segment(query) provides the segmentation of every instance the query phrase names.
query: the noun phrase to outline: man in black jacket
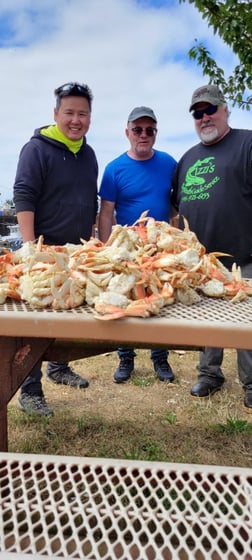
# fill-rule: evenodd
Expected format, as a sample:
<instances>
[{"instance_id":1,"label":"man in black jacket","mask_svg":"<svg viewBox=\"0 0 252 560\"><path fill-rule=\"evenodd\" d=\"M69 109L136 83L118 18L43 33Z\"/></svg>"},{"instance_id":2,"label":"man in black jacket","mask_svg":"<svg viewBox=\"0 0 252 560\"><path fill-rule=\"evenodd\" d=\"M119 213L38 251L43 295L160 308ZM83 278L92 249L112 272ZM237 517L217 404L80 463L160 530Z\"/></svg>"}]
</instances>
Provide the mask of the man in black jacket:
<instances>
[{"instance_id":1,"label":"man in black jacket","mask_svg":"<svg viewBox=\"0 0 252 560\"><path fill-rule=\"evenodd\" d=\"M33 136L23 147L20 153L14 185L14 200L18 222L23 242L33 241L43 234L44 243L51 245L63 245L67 243L80 244L80 238L88 240L92 234L92 228L95 223L97 211L97 187L98 167L94 150L86 143L86 136L91 122L92 93L88 86L76 82L62 85L55 90L56 104L54 111L54 119L56 124L42 127L36 130ZM53 415L53 411L48 407L43 393L41 381L42 375L40 360L22 385L19 400L19 407L25 412L45 416ZM49 362L47 366L47 379L55 383L80 388L88 388L88 381L73 372L67 363Z\"/></svg>"}]
</instances>

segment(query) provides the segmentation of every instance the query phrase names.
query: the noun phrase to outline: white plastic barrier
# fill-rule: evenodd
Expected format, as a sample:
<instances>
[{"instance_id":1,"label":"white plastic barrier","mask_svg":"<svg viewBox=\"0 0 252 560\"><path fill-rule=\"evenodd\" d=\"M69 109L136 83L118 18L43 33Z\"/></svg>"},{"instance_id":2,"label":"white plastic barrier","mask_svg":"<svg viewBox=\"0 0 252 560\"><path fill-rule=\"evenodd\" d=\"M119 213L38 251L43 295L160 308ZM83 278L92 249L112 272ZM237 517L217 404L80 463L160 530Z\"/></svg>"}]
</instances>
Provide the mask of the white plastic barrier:
<instances>
[{"instance_id":1,"label":"white plastic barrier","mask_svg":"<svg viewBox=\"0 0 252 560\"><path fill-rule=\"evenodd\" d=\"M90 458L0 453L0 557L4 560L50 560L64 558L92 560L205 560L252 560L252 469L197 465Z\"/></svg>"}]
</instances>

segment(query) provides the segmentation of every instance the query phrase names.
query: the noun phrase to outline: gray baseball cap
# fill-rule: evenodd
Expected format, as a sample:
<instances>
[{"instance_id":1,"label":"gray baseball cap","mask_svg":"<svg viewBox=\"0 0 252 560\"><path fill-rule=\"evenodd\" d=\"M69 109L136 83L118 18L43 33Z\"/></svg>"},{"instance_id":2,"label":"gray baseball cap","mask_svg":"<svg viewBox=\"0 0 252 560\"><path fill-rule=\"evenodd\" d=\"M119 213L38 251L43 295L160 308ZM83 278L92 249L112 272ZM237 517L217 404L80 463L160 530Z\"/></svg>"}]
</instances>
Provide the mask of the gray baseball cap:
<instances>
[{"instance_id":1,"label":"gray baseball cap","mask_svg":"<svg viewBox=\"0 0 252 560\"><path fill-rule=\"evenodd\" d=\"M190 111L192 111L197 103L203 102L207 102L213 105L217 105L217 106L221 105L225 103L225 99L223 94L217 85L209 84L208 85L202 86L194 91L193 95L192 96L191 104L189 110Z\"/></svg>"},{"instance_id":2,"label":"gray baseball cap","mask_svg":"<svg viewBox=\"0 0 252 560\"><path fill-rule=\"evenodd\" d=\"M148 107L142 106L141 106L133 109L129 115L128 120L128 122L131 122L143 117L148 117L152 119L153 121L157 122L157 119L152 109Z\"/></svg>"}]
</instances>

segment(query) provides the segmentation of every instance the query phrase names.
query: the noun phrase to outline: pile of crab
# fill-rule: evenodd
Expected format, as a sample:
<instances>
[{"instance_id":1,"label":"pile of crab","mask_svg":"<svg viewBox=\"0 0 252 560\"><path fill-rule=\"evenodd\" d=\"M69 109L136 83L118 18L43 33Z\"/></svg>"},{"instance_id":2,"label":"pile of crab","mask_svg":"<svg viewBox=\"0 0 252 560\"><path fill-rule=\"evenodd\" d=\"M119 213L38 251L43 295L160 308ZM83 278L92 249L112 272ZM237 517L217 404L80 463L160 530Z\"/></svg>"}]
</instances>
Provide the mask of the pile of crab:
<instances>
[{"instance_id":1,"label":"pile of crab","mask_svg":"<svg viewBox=\"0 0 252 560\"><path fill-rule=\"evenodd\" d=\"M44 244L41 236L37 243L29 242L23 244L22 248L12 253L8 252L0 257L0 303L3 304L8 297L28 303L33 308L71 309L87 303L97 318L109 320L130 316L147 317L158 314L162 307L178 302L187 305L195 304L201 300L203 296L225 298L232 302L241 301L252 295L252 288L248 281L242 278L240 269L235 264L230 272L219 260L221 253L206 253L205 247L200 243L194 232L190 231L187 221L184 219L184 229L180 230L165 222L156 221L144 212L133 226L125 226L115 225L107 242L103 244L99 239L92 238L88 241L81 240L80 245L49 246Z\"/></svg>"}]
</instances>

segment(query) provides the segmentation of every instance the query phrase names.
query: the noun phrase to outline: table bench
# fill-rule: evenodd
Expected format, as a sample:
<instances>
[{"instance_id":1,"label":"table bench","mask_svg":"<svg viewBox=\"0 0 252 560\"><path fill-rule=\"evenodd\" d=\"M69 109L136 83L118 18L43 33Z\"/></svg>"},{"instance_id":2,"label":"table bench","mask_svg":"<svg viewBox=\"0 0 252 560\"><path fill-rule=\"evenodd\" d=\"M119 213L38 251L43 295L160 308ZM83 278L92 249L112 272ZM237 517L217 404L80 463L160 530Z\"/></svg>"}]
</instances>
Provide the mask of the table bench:
<instances>
[{"instance_id":1,"label":"table bench","mask_svg":"<svg viewBox=\"0 0 252 560\"><path fill-rule=\"evenodd\" d=\"M91 560L236 560L252 560L252 469L186 464L77 457L69 457L5 453L0 453L0 558L7 560L57 559L68 558Z\"/></svg>"}]
</instances>

